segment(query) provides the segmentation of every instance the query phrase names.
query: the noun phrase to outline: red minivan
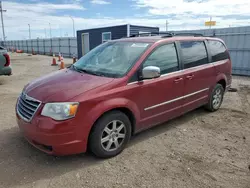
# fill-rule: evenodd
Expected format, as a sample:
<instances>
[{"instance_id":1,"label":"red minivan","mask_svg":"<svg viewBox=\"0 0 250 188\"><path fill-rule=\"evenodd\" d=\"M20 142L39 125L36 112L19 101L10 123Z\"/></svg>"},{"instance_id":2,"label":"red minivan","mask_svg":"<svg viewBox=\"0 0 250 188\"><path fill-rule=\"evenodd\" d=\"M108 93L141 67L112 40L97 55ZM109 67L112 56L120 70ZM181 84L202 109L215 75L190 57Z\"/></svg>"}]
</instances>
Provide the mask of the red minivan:
<instances>
[{"instance_id":1,"label":"red minivan","mask_svg":"<svg viewBox=\"0 0 250 188\"><path fill-rule=\"evenodd\" d=\"M61 70L37 79L25 86L17 102L16 109L17 121L21 131L27 140L35 147L49 154L56 155L67 155L85 152L88 148L96 156L105 158L117 155L124 149L131 136L141 131L174 118L201 106L205 106L210 111L218 110L223 100L224 93L230 86L232 78L231 74L232 66L228 51L223 41L219 39L193 35L182 36L167 34L162 36L132 37L109 41L98 46L85 55L69 68Z\"/></svg>"}]
</instances>

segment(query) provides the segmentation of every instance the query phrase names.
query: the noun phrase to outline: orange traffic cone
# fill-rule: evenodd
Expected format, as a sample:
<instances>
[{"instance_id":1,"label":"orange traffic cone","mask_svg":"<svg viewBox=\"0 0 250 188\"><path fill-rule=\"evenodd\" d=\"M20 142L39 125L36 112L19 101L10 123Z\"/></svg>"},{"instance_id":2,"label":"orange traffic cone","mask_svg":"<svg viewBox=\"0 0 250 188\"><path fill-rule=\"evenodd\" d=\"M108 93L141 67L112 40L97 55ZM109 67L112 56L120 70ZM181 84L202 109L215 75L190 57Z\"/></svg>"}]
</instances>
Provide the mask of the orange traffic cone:
<instances>
[{"instance_id":1,"label":"orange traffic cone","mask_svg":"<svg viewBox=\"0 0 250 188\"><path fill-rule=\"evenodd\" d=\"M61 57L60 70L65 68L65 66L63 56Z\"/></svg>"},{"instance_id":2,"label":"orange traffic cone","mask_svg":"<svg viewBox=\"0 0 250 188\"><path fill-rule=\"evenodd\" d=\"M61 61L62 57L60 52L59 51L58 57L58 61Z\"/></svg>"},{"instance_id":3,"label":"orange traffic cone","mask_svg":"<svg viewBox=\"0 0 250 188\"><path fill-rule=\"evenodd\" d=\"M55 54L53 54L53 57L51 66L56 66L57 65L56 61Z\"/></svg>"}]
</instances>

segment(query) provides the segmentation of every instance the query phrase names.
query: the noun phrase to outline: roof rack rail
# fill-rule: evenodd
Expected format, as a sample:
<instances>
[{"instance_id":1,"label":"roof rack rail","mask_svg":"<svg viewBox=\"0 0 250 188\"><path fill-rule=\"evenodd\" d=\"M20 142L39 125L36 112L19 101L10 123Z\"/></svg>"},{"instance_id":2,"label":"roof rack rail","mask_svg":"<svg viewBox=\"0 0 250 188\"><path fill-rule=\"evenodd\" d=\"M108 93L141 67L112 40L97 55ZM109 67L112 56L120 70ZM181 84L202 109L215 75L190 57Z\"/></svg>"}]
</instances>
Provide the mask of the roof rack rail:
<instances>
[{"instance_id":1,"label":"roof rack rail","mask_svg":"<svg viewBox=\"0 0 250 188\"><path fill-rule=\"evenodd\" d=\"M203 36L203 34L197 33L187 33L189 32L182 33L166 32L147 32L143 33L140 33L129 36L132 37L149 36L161 36L163 38L178 36L192 36L196 37Z\"/></svg>"},{"instance_id":2,"label":"roof rack rail","mask_svg":"<svg viewBox=\"0 0 250 188\"><path fill-rule=\"evenodd\" d=\"M159 36L172 37L173 35L173 33L167 32L146 32L144 33L140 33L132 35L129 37L133 37L146 36Z\"/></svg>"},{"instance_id":3,"label":"roof rack rail","mask_svg":"<svg viewBox=\"0 0 250 188\"><path fill-rule=\"evenodd\" d=\"M192 36L196 37L203 36L203 34L197 33L192 33L184 32L182 33L174 33L174 36Z\"/></svg>"}]
</instances>

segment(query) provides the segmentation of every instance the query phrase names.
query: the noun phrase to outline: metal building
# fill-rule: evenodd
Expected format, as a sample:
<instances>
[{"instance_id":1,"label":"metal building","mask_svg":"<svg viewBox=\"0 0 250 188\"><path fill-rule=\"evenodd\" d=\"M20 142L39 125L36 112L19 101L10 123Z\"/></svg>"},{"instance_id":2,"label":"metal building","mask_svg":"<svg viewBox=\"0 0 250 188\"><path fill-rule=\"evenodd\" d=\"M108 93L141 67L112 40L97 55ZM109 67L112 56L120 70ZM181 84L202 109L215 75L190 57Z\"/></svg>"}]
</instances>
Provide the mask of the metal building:
<instances>
[{"instance_id":1,"label":"metal building","mask_svg":"<svg viewBox=\"0 0 250 188\"><path fill-rule=\"evenodd\" d=\"M211 36L215 37L220 38L225 41L226 44L229 50L232 61L232 64L233 74L238 75L250 76L250 26L245 26L247 27L234 27L230 28L212 29L198 30L178 31L174 31L172 32L179 33L185 32L194 33L199 33L204 35L205 36Z\"/></svg>"},{"instance_id":2,"label":"metal building","mask_svg":"<svg viewBox=\"0 0 250 188\"><path fill-rule=\"evenodd\" d=\"M100 44L109 40L119 39L124 37L128 37L132 35L148 32L159 32L159 28L158 27L154 27L140 26L127 24L125 25L114 26L99 28L89 29L77 31L77 40L78 54L78 58L82 57L85 54L90 50L92 49Z\"/></svg>"}]
</instances>

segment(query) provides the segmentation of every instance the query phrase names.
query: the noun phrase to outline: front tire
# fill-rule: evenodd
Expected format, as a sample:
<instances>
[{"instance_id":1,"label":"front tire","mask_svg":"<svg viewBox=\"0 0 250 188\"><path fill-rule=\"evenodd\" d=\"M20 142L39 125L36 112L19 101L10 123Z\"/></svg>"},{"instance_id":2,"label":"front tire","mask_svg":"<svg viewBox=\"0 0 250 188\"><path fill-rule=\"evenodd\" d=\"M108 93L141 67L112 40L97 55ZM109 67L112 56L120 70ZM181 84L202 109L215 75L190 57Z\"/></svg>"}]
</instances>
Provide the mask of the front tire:
<instances>
[{"instance_id":1,"label":"front tire","mask_svg":"<svg viewBox=\"0 0 250 188\"><path fill-rule=\"evenodd\" d=\"M224 93L224 89L222 85L220 84L216 84L216 85L213 90L211 94L209 99L209 103L205 106L207 110L211 111L212 112L217 111L220 107L223 101Z\"/></svg>"},{"instance_id":2,"label":"front tire","mask_svg":"<svg viewBox=\"0 0 250 188\"><path fill-rule=\"evenodd\" d=\"M92 131L91 132L89 142L89 148L92 152L92 153L98 157L102 158L106 158L113 157L121 153L130 139L131 133L131 123L128 117L123 113L119 111L111 111L101 117L95 124Z\"/></svg>"}]
</instances>

